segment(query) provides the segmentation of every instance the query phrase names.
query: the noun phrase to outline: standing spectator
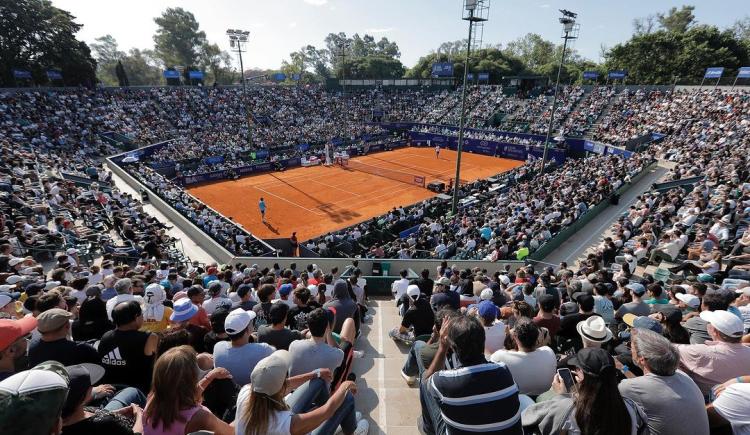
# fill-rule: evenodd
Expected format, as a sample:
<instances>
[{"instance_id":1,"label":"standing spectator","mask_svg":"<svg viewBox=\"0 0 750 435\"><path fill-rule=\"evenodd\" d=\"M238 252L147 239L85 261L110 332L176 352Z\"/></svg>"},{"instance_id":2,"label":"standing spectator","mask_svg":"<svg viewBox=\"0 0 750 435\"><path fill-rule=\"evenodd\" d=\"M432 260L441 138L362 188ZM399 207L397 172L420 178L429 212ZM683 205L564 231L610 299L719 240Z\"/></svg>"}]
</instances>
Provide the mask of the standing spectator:
<instances>
[{"instance_id":1,"label":"standing spectator","mask_svg":"<svg viewBox=\"0 0 750 435\"><path fill-rule=\"evenodd\" d=\"M460 316L454 319L443 322L439 337L439 348L430 366L424 374L423 381L420 386L420 401L422 405L422 415L419 421L420 429L429 434L458 433L474 433L480 431L491 431L498 434L522 434L519 407L518 390L514 383L512 375L506 366L489 362L484 358L484 328L474 316ZM449 350L462 366L458 369L444 369L444 360Z\"/></svg>"},{"instance_id":2,"label":"standing spectator","mask_svg":"<svg viewBox=\"0 0 750 435\"><path fill-rule=\"evenodd\" d=\"M98 346L99 359L105 370L103 381L108 384L116 384L129 385L137 388L142 391L149 391L151 383L151 374L159 339L157 335L140 330L143 324L143 316L139 302L132 300L117 305L112 312L112 317L116 328L104 334Z\"/></svg>"},{"instance_id":3,"label":"standing spectator","mask_svg":"<svg viewBox=\"0 0 750 435\"><path fill-rule=\"evenodd\" d=\"M648 418L649 429L652 434L679 435L690 433L709 434L708 419L704 409L704 400L699 388L687 375L677 370L679 363L679 352L666 338L648 329L635 328L631 330L631 342L632 360L643 372L643 376L637 377L615 358L615 363L627 378L618 385L622 396L631 399L643 408ZM681 417L676 419L677 414Z\"/></svg>"},{"instance_id":4,"label":"standing spectator","mask_svg":"<svg viewBox=\"0 0 750 435\"><path fill-rule=\"evenodd\" d=\"M251 334L253 330L252 322L255 316L253 312L238 308L229 313L225 320L224 328L231 341L218 341L213 348L214 367L223 367L230 372L236 385L242 386L250 381L250 374L257 363L264 358L272 354L275 349L270 345L263 343L250 343Z\"/></svg>"}]
</instances>

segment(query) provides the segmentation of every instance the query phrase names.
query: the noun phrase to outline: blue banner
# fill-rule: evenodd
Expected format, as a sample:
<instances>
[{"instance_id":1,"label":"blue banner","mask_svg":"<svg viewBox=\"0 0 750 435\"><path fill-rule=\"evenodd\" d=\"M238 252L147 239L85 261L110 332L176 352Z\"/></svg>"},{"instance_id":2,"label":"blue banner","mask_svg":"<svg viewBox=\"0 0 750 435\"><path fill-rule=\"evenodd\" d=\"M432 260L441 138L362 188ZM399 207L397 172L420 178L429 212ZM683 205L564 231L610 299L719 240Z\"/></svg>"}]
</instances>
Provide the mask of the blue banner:
<instances>
[{"instance_id":1,"label":"blue banner","mask_svg":"<svg viewBox=\"0 0 750 435\"><path fill-rule=\"evenodd\" d=\"M614 71L609 71L608 77L611 79L624 79L627 75L627 70L612 70Z\"/></svg>"},{"instance_id":2,"label":"blue banner","mask_svg":"<svg viewBox=\"0 0 750 435\"><path fill-rule=\"evenodd\" d=\"M264 159L268 157L269 155L269 151L266 149L260 149L255 152L256 155L256 159Z\"/></svg>"},{"instance_id":3,"label":"blue banner","mask_svg":"<svg viewBox=\"0 0 750 435\"><path fill-rule=\"evenodd\" d=\"M453 77L454 72L453 69L453 64L449 62L443 62L439 63L432 63L432 77Z\"/></svg>"},{"instance_id":4,"label":"blue banner","mask_svg":"<svg viewBox=\"0 0 750 435\"><path fill-rule=\"evenodd\" d=\"M213 156L204 159L204 163L209 165L223 163L224 161L224 157L222 156Z\"/></svg>"},{"instance_id":5,"label":"blue banner","mask_svg":"<svg viewBox=\"0 0 750 435\"><path fill-rule=\"evenodd\" d=\"M750 78L750 67L740 67L738 73L737 78Z\"/></svg>"},{"instance_id":6,"label":"blue banner","mask_svg":"<svg viewBox=\"0 0 750 435\"><path fill-rule=\"evenodd\" d=\"M599 75L600 74L596 71L584 71L583 74L583 78L586 79L594 80L598 79Z\"/></svg>"},{"instance_id":7,"label":"blue banner","mask_svg":"<svg viewBox=\"0 0 750 435\"><path fill-rule=\"evenodd\" d=\"M283 81L286 79L286 75L283 73L276 73L272 75L273 80L278 81Z\"/></svg>"},{"instance_id":8,"label":"blue banner","mask_svg":"<svg viewBox=\"0 0 750 435\"><path fill-rule=\"evenodd\" d=\"M204 72L202 71L189 71L189 78L192 79L199 80L203 80L204 78Z\"/></svg>"},{"instance_id":9,"label":"blue banner","mask_svg":"<svg viewBox=\"0 0 750 435\"><path fill-rule=\"evenodd\" d=\"M489 81L489 73L487 72L479 72L478 75L478 80L481 81Z\"/></svg>"},{"instance_id":10,"label":"blue banner","mask_svg":"<svg viewBox=\"0 0 750 435\"><path fill-rule=\"evenodd\" d=\"M724 67L711 67L706 69L704 76L704 78L718 79L722 76L724 69Z\"/></svg>"},{"instance_id":11,"label":"blue banner","mask_svg":"<svg viewBox=\"0 0 750 435\"><path fill-rule=\"evenodd\" d=\"M60 71L52 70L48 70L46 73L48 78L51 80L62 80L63 78L62 74Z\"/></svg>"},{"instance_id":12,"label":"blue banner","mask_svg":"<svg viewBox=\"0 0 750 435\"><path fill-rule=\"evenodd\" d=\"M298 150L301 152L305 152L311 148L310 144L306 143L300 143L302 144L298 144Z\"/></svg>"},{"instance_id":13,"label":"blue banner","mask_svg":"<svg viewBox=\"0 0 750 435\"><path fill-rule=\"evenodd\" d=\"M180 72L175 70L165 70L163 73L163 77L166 79L179 79L180 77Z\"/></svg>"},{"instance_id":14,"label":"blue banner","mask_svg":"<svg viewBox=\"0 0 750 435\"><path fill-rule=\"evenodd\" d=\"M26 70L14 69L12 70L14 78L19 79L31 79L32 77L32 73Z\"/></svg>"},{"instance_id":15,"label":"blue banner","mask_svg":"<svg viewBox=\"0 0 750 435\"><path fill-rule=\"evenodd\" d=\"M468 73L467 76L467 81L473 81L474 79L474 74L472 73Z\"/></svg>"},{"instance_id":16,"label":"blue banner","mask_svg":"<svg viewBox=\"0 0 750 435\"><path fill-rule=\"evenodd\" d=\"M301 74L297 73L293 74L292 75L292 80L297 81L299 81L301 78Z\"/></svg>"}]
</instances>

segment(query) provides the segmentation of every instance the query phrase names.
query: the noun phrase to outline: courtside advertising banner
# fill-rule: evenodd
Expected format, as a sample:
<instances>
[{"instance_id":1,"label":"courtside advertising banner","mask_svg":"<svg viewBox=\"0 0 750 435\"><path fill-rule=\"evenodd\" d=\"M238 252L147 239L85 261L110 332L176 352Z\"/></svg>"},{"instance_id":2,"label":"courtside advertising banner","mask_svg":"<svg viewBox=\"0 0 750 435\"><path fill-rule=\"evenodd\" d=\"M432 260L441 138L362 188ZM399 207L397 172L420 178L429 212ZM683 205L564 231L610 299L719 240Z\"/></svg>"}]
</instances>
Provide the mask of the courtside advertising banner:
<instances>
[{"instance_id":1,"label":"courtside advertising banner","mask_svg":"<svg viewBox=\"0 0 750 435\"><path fill-rule=\"evenodd\" d=\"M750 78L750 67L740 67L738 73L737 78Z\"/></svg>"},{"instance_id":2,"label":"courtside advertising banner","mask_svg":"<svg viewBox=\"0 0 750 435\"><path fill-rule=\"evenodd\" d=\"M599 73L596 71L584 71L583 73L583 77L584 79L595 80L599 77Z\"/></svg>"},{"instance_id":3,"label":"courtside advertising banner","mask_svg":"<svg viewBox=\"0 0 750 435\"><path fill-rule=\"evenodd\" d=\"M612 70L614 71L609 71L608 77L611 79L624 79L627 75L627 70Z\"/></svg>"},{"instance_id":4,"label":"courtside advertising banner","mask_svg":"<svg viewBox=\"0 0 750 435\"><path fill-rule=\"evenodd\" d=\"M438 63L433 63L432 68L432 77L453 77L453 64L449 62L442 62Z\"/></svg>"}]
</instances>

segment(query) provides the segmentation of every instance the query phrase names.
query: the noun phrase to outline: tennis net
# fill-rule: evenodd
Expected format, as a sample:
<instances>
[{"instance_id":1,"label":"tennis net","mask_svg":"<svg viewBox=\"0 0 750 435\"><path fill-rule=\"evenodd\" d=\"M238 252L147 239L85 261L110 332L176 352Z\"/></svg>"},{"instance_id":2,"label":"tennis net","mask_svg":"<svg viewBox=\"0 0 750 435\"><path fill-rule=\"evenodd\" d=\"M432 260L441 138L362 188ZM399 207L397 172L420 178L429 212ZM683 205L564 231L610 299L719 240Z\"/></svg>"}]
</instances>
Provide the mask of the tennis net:
<instances>
[{"instance_id":1,"label":"tennis net","mask_svg":"<svg viewBox=\"0 0 750 435\"><path fill-rule=\"evenodd\" d=\"M421 175L404 172L397 170L371 165L353 160L349 159L337 159L336 163L341 166L349 169L367 173L422 187L425 188L425 176Z\"/></svg>"}]
</instances>

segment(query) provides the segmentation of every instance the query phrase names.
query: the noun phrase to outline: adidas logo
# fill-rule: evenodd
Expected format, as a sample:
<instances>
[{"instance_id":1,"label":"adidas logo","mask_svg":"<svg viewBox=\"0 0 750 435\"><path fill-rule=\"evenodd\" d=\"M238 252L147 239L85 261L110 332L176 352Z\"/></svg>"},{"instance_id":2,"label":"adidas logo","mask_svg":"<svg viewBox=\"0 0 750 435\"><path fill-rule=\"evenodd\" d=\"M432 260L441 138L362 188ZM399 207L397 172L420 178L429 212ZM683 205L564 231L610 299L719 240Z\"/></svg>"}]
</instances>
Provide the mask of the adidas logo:
<instances>
[{"instance_id":1,"label":"adidas logo","mask_svg":"<svg viewBox=\"0 0 750 435\"><path fill-rule=\"evenodd\" d=\"M113 366L125 366L128 362L124 359L123 359L120 353L119 346L102 358L102 364Z\"/></svg>"}]
</instances>

